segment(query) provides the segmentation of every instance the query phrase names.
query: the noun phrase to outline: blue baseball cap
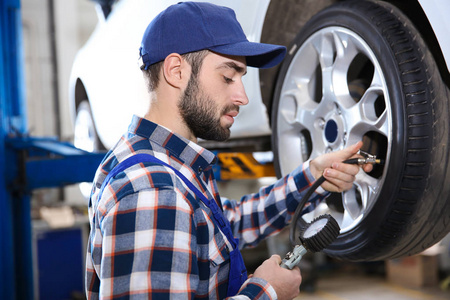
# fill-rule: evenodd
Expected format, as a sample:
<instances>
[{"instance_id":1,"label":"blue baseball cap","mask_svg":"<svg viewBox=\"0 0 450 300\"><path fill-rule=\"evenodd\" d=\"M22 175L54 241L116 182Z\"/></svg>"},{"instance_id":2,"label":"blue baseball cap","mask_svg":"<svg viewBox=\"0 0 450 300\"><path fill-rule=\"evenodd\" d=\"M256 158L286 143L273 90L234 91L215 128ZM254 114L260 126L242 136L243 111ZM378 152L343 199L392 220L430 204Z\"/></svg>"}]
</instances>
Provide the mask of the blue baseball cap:
<instances>
[{"instance_id":1,"label":"blue baseball cap","mask_svg":"<svg viewBox=\"0 0 450 300\"><path fill-rule=\"evenodd\" d=\"M184 54L207 49L220 54L246 57L247 66L261 68L269 68L281 63L286 53L286 48L283 46L261 43L249 42L236 18L235 12L230 8L203 2L181 2L168 7L152 20L144 33L140 48L141 68L147 70L150 65L162 61L171 53Z\"/></svg>"}]
</instances>

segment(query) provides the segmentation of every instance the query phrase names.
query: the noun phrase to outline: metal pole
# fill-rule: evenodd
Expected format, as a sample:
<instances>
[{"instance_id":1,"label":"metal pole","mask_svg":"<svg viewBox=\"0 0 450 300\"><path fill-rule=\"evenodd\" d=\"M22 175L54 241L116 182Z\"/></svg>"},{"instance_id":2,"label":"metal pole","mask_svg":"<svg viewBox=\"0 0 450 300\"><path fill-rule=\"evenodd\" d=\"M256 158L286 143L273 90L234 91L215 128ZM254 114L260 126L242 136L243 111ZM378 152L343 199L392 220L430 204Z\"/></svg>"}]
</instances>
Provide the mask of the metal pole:
<instances>
[{"instance_id":1,"label":"metal pole","mask_svg":"<svg viewBox=\"0 0 450 300\"><path fill-rule=\"evenodd\" d=\"M0 116L1 120L0 153L0 249L1 256L0 261L0 299L33 299L33 283L31 239L30 198L26 195L21 195L11 190L12 181L17 178L17 155L9 148L5 140L9 137L25 135L27 126L26 120L25 89L23 70L23 60L22 29L20 9L20 0L6 0L0 2Z\"/></svg>"}]
</instances>

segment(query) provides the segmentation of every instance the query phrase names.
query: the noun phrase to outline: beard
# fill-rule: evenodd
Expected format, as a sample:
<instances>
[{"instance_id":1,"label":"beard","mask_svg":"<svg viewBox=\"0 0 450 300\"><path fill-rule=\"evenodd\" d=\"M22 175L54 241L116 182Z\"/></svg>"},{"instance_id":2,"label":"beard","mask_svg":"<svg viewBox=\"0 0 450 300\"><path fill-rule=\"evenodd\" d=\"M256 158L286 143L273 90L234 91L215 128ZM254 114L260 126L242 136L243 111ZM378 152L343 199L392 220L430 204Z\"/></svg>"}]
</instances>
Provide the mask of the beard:
<instances>
[{"instance_id":1,"label":"beard","mask_svg":"<svg viewBox=\"0 0 450 300\"><path fill-rule=\"evenodd\" d=\"M202 92L199 88L199 83L196 75L191 74L188 84L184 93L181 97L178 107L181 115L185 123L196 137L207 140L224 141L230 137L230 129L231 125L223 127L220 123L221 117L232 110L239 111L239 106L235 105L228 105L221 110L219 116L217 116L218 106L213 100Z\"/></svg>"}]
</instances>

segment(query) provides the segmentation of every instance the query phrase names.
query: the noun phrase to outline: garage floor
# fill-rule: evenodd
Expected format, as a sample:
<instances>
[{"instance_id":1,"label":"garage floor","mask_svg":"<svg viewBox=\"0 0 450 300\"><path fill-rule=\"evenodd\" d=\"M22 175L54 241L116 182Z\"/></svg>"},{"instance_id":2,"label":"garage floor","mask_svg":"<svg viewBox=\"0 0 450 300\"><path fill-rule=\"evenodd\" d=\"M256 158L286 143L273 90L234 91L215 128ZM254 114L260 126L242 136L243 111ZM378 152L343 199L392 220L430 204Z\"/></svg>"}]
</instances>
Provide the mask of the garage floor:
<instances>
[{"instance_id":1,"label":"garage floor","mask_svg":"<svg viewBox=\"0 0 450 300\"><path fill-rule=\"evenodd\" d=\"M314 292L308 292L302 291L299 297L295 298L299 300L370 300L374 299L381 300L401 300L418 299L441 300L450 300L450 290L443 291L437 286L416 289L404 287L387 282L383 276L373 275L365 275L358 272L352 274L345 272L343 273L335 273L323 276L317 280Z\"/></svg>"}]
</instances>

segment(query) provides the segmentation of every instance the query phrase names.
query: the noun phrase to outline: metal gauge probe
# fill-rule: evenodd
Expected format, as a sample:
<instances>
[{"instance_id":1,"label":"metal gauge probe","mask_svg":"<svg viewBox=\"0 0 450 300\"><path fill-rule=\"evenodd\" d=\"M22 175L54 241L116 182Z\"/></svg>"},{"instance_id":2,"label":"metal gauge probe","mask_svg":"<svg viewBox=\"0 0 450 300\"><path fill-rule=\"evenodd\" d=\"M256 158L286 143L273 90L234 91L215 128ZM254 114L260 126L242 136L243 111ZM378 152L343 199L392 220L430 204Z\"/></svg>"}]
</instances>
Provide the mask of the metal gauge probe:
<instances>
[{"instance_id":1,"label":"metal gauge probe","mask_svg":"<svg viewBox=\"0 0 450 300\"><path fill-rule=\"evenodd\" d=\"M287 253L281 264L282 267L288 269L292 269L299 263L303 256L307 251L318 252L329 246L339 235L340 228L336 220L330 214L326 214L318 217L304 226L300 232L299 238L302 244L300 245L296 245L292 251Z\"/></svg>"}]
</instances>

